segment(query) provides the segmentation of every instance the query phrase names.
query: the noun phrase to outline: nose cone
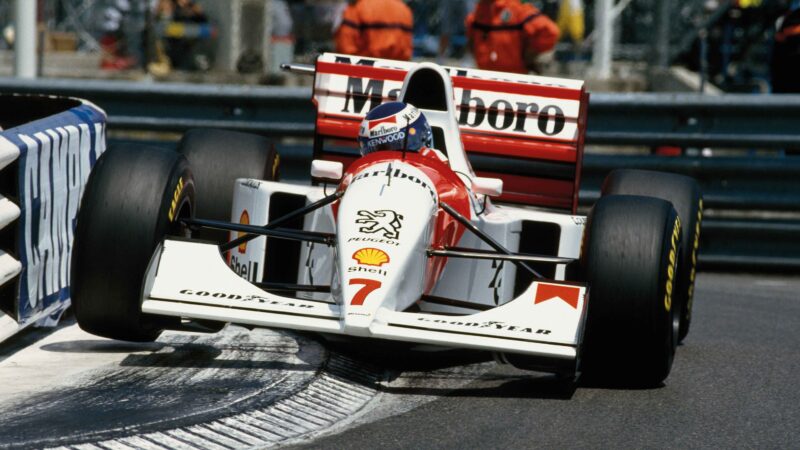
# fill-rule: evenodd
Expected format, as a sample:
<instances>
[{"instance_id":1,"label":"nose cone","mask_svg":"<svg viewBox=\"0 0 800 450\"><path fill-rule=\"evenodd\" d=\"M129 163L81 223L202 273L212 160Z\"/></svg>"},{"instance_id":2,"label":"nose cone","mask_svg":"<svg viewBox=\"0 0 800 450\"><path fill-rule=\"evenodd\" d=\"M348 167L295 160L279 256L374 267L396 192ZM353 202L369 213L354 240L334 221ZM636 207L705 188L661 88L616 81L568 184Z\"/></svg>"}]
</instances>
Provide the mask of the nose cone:
<instances>
[{"instance_id":1,"label":"nose cone","mask_svg":"<svg viewBox=\"0 0 800 450\"><path fill-rule=\"evenodd\" d=\"M345 327L351 335L366 331L380 307L392 310L403 310L419 299L422 293L427 248L430 244L437 201L431 180L420 170L405 163L395 161L376 164L354 175L340 203L337 219L338 272Z\"/></svg>"}]
</instances>

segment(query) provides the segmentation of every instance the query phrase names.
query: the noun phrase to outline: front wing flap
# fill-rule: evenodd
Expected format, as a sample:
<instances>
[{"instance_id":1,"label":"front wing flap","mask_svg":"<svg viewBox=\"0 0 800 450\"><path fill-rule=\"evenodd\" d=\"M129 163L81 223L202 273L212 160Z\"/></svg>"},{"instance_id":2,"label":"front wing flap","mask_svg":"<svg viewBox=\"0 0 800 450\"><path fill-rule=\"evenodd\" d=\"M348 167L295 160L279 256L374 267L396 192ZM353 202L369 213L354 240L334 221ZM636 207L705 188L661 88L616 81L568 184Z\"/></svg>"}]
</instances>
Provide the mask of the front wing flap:
<instances>
[{"instance_id":1,"label":"front wing flap","mask_svg":"<svg viewBox=\"0 0 800 450\"><path fill-rule=\"evenodd\" d=\"M325 302L290 298L269 293L250 283L228 268L216 245L184 240L167 239L158 247L148 268L143 295L142 311L146 313L229 322L259 326L293 329L345 335L349 334L339 305L335 303L332 296ZM580 345L586 308L586 287L577 283L549 282L535 282L519 297L501 306L475 314L458 316L422 313L400 312L381 308L370 325L368 337L444 346L523 354L539 357L574 360Z\"/></svg>"}]
</instances>

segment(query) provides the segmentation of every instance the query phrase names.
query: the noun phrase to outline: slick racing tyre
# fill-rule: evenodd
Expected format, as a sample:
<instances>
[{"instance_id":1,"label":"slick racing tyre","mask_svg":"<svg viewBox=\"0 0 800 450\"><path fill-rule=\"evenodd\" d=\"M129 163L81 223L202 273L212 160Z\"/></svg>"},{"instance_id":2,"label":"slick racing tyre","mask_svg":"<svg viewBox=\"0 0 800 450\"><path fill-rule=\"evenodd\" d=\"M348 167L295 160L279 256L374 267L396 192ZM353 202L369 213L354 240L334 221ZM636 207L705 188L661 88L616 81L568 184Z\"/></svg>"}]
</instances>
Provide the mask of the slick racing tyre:
<instances>
[{"instance_id":1,"label":"slick racing tyre","mask_svg":"<svg viewBox=\"0 0 800 450\"><path fill-rule=\"evenodd\" d=\"M588 218L582 262L589 287L588 315L581 357L581 368L586 379L627 386L655 386L664 380L670 372L676 346L679 319L673 307L673 297L678 256L681 246L680 221L673 207L666 201L654 198L633 196L608 196L600 199L593 208Z\"/></svg>"},{"instance_id":2,"label":"slick racing tyre","mask_svg":"<svg viewBox=\"0 0 800 450\"><path fill-rule=\"evenodd\" d=\"M149 315L141 313L141 300L143 280L149 262L157 246L166 235L184 234L178 219L192 216L195 193L192 175L185 157L175 152L156 148L127 145L110 148L102 155L90 175L78 214L72 258L71 297L78 323L82 329L94 334L114 339L132 341L153 341L164 328L176 328L180 323L178 318Z\"/></svg>"},{"instance_id":3,"label":"slick racing tyre","mask_svg":"<svg viewBox=\"0 0 800 450\"><path fill-rule=\"evenodd\" d=\"M195 179L195 186L198 196L195 213L198 218L227 221L231 220L231 213L235 180L239 178L253 178L261 180L278 180L279 158L272 141L259 135L216 129L192 129L185 133L178 145L178 152L184 155L190 163ZM222 243L229 241L227 231L203 229L195 233L194 237Z\"/></svg>"},{"instance_id":4,"label":"slick racing tyre","mask_svg":"<svg viewBox=\"0 0 800 450\"><path fill-rule=\"evenodd\" d=\"M697 182L690 177L674 174L640 170L614 170L605 180L602 191L602 195L638 195L658 198L671 202L681 219L683 248L679 258L675 290L673 297L675 306L680 315L680 329L677 342L682 341L688 334L691 321L695 277L703 209L702 196Z\"/></svg>"}]
</instances>

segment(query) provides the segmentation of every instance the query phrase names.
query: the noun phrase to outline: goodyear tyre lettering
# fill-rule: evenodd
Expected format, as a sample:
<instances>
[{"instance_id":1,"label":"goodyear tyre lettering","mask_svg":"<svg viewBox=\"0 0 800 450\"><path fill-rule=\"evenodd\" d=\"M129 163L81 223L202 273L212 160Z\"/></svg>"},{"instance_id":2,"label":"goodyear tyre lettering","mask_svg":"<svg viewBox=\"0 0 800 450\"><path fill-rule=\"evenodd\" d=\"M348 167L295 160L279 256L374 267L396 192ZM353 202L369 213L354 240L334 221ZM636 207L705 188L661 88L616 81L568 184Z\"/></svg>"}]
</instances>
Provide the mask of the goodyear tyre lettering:
<instances>
[{"instance_id":1,"label":"goodyear tyre lettering","mask_svg":"<svg viewBox=\"0 0 800 450\"><path fill-rule=\"evenodd\" d=\"M177 184L172 196L170 208L168 212L168 217L171 223L174 220L176 209L178 206L178 201L182 192L184 188L184 182L182 177L180 177Z\"/></svg>"},{"instance_id":2,"label":"goodyear tyre lettering","mask_svg":"<svg viewBox=\"0 0 800 450\"><path fill-rule=\"evenodd\" d=\"M703 210L703 200L700 198L698 208L696 225L695 226L693 245L691 260L691 267L690 272L688 293L687 312L690 316L693 302L694 283L695 281L697 261L697 254L699 247L699 241Z\"/></svg>"},{"instance_id":3,"label":"goodyear tyre lettering","mask_svg":"<svg viewBox=\"0 0 800 450\"><path fill-rule=\"evenodd\" d=\"M271 171L272 177L271 179L275 181L276 177L278 170L280 162L280 155L276 153L274 158L272 167Z\"/></svg>"},{"instance_id":4,"label":"goodyear tyre lettering","mask_svg":"<svg viewBox=\"0 0 800 450\"><path fill-rule=\"evenodd\" d=\"M680 238L681 228L680 218L677 216L675 222L670 240L669 263L667 270L666 287L665 291L664 304L665 309L668 313L671 309L674 280L677 262L677 255L678 243Z\"/></svg>"}]
</instances>

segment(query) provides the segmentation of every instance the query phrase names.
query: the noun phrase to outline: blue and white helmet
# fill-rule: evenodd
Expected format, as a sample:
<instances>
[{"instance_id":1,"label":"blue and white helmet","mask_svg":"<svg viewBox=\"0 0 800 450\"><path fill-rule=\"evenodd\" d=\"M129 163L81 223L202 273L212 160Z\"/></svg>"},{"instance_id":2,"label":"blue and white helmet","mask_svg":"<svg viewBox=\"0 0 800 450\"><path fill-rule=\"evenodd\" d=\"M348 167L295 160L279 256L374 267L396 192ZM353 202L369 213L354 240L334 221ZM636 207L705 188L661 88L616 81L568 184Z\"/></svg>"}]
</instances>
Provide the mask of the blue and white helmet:
<instances>
[{"instance_id":1,"label":"blue and white helmet","mask_svg":"<svg viewBox=\"0 0 800 450\"><path fill-rule=\"evenodd\" d=\"M413 105L395 101L381 104L368 112L360 127L358 140L362 156L380 150L391 150L417 152L424 146L432 147L432 133L431 128L423 114Z\"/></svg>"}]
</instances>

